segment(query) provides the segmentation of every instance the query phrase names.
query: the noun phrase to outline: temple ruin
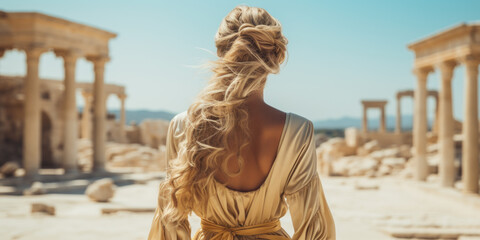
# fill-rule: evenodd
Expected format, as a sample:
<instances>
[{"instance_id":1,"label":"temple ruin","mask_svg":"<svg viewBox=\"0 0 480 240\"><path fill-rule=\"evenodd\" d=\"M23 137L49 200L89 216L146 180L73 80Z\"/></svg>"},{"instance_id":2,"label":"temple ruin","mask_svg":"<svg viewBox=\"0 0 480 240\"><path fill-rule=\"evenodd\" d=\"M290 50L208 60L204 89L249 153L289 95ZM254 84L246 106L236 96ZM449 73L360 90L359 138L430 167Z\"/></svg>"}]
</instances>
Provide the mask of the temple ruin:
<instances>
[{"instance_id":1,"label":"temple ruin","mask_svg":"<svg viewBox=\"0 0 480 240\"><path fill-rule=\"evenodd\" d=\"M396 111L396 118L395 133L400 134L403 132L402 127L402 120L401 102L402 98L407 97L414 99L414 90L405 90L397 92L396 97L397 106ZM434 114L435 118L433 122L432 130L434 133L438 133L437 129L438 109L438 91L434 90L428 90L427 92L427 96L432 97L434 98L435 102Z\"/></svg>"},{"instance_id":2,"label":"temple ruin","mask_svg":"<svg viewBox=\"0 0 480 240\"><path fill-rule=\"evenodd\" d=\"M363 108L363 118L361 132L354 128L345 129L345 140L337 139L330 140L318 149L318 154L320 170L330 175L355 176L359 175L378 176L391 173L392 165L385 167L379 164L396 164L403 167L402 171L397 173L407 177L412 177L419 181L425 181L430 177L436 181L443 187L459 187L466 193L479 193L479 130L478 107L478 71L480 60L480 24L461 24L408 45L409 49L415 53L415 59L413 72L417 77L415 90L404 90L396 93L397 104L395 130L390 132L386 128L386 116L385 112L386 100L365 100L361 101ZM454 70L458 66L465 66L464 112L463 121L456 120L453 115L452 96L452 82ZM413 133L402 130L401 101L405 97L412 97L414 101L413 122ZM379 131L369 131L367 111L371 108L380 109ZM428 75L435 70L439 70L441 78L439 91L427 90ZM433 125L429 129L427 115L427 97L432 97L435 101ZM350 170L350 165L362 169L360 174L358 169ZM461 185L454 185L461 176ZM410 151L413 155L410 159Z\"/></svg>"},{"instance_id":3,"label":"temple ruin","mask_svg":"<svg viewBox=\"0 0 480 240\"><path fill-rule=\"evenodd\" d=\"M441 77L439 96L438 133L439 154L440 156L439 173L441 185L445 187L453 187L458 173L455 168L454 125L452 98L452 80L455 67L462 65L465 67L464 114L462 129L462 137L461 168L463 187L463 192L479 193L479 148L478 95L478 68L480 60L480 24L461 24L408 45L409 49L415 53L414 69L413 71L417 78L415 93L414 135L413 137L416 166L415 179L423 182L429 174L426 156L427 148L427 123L426 102L427 92L426 88L429 74L437 69L440 73Z\"/></svg>"},{"instance_id":4,"label":"temple ruin","mask_svg":"<svg viewBox=\"0 0 480 240\"><path fill-rule=\"evenodd\" d=\"M65 101L64 85L62 81L47 79L40 79L40 90L41 102L40 106L41 116L41 166L52 168L56 168L63 167L63 154L65 133L64 130L65 123L63 102ZM24 85L25 77L0 76L0 90L2 93L0 97L0 165L7 161L17 161L22 158L23 125L24 119ZM92 83L77 82L76 85L76 90L81 92L84 98L84 107L82 112L77 114L77 121L81 121L77 128L77 132L81 133L81 138L91 139L92 133L92 120L91 113L93 109L91 105L92 99L91 93L92 87ZM115 116L111 114L105 115L107 140L117 142L127 142L125 131L125 117L120 117L120 121L116 121ZM123 107L126 94L123 86L111 84L105 84L105 96L116 95L121 101ZM125 110L122 106L120 116L125 116Z\"/></svg>"},{"instance_id":5,"label":"temple ruin","mask_svg":"<svg viewBox=\"0 0 480 240\"><path fill-rule=\"evenodd\" d=\"M29 180L41 179L40 168L63 169L62 173L74 174L92 171L106 174L106 163L111 167L139 167L153 170L164 169L163 155L169 121L158 119L147 119L139 123L126 124L125 102L127 97L124 86L104 83L104 68L109 59L108 42L117 35L95 28L38 13L0 12L0 57L8 50L15 49L25 51L27 72L26 76L0 76L0 166L15 166L24 168L24 179ZM40 56L47 51L52 51L64 60L65 80L39 79L38 75ZM77 82L75 78L76 61L83 57L94 64L94 83ZM106 103L109 96L116 96L120 102L119 119L106 111ZM76 93L81 92L84 107L80 112L76 104Z\"/></svg>"},{"instance_id":6,"label":"temple ruin","mask_svg":"<svg viewBox=\"0 0 480 240\"><path fill-rule=\"evenodd\" d=\"M62 143L63 149L62 165L66 172L77 172L77 166L78 115L75 99L77 86L75 77L76 63L79 58L84 58L93 63L94 67L94 82L90 89L92 93L93 120L92 129L94 164L94 171L103 171L105 166L106 118L106 92L104 80L104 73L105 65L109 60L109 40L115 38L116 34L96 28L39 13L29 12L0 12L0 57L7 51L13 49L25 51L26 57L27 72L23 82L23 143L22 152L23 166L26 177L35 177L40 167L42 155L42 124L47 124L42 119L42 98L44 98L41 88L42 83L39 78L39 63L40 57L44 52L52 51L59 57L63 58L65 75L62 106L63 130Z\"/></svg>"},{"instance_id":7,"label":"temple ruin","mask_svg":"<svg viewBox=\"0 0 480 240\"><path fill-rule=\"evenodd\" d=\"M386 131L386 122L385 107L388 101L384 100L378 101L369 100L365 100L361 102L363 106L362 131L365 133L369 132L368 131L368 115L367 113L368 109L372 108L376 108L380 110L380 122L378 132L383 133L387 132Z\"/></svg>"}]
</instances>

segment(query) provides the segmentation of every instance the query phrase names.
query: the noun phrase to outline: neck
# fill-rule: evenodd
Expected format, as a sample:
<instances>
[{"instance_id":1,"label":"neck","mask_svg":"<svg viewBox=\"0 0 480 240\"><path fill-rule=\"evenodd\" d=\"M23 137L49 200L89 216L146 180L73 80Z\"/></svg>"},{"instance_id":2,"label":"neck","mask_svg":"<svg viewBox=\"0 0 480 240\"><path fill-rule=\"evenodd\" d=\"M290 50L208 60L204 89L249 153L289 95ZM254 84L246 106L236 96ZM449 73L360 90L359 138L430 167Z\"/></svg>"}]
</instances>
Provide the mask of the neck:
<instances>
[{"instance_id":1,"label":"neck","mask_svg":"<svg viewBox=\"0 0 480 240\"><path fill-rule=\"evenodd\" d=\"M253 110L259 109L260 107L265 105L266 104L264 101L263 95L263 91L257 91L249 95L245 101L245 105L246 105L248 109Z\"/></svg>"}]
</instances>

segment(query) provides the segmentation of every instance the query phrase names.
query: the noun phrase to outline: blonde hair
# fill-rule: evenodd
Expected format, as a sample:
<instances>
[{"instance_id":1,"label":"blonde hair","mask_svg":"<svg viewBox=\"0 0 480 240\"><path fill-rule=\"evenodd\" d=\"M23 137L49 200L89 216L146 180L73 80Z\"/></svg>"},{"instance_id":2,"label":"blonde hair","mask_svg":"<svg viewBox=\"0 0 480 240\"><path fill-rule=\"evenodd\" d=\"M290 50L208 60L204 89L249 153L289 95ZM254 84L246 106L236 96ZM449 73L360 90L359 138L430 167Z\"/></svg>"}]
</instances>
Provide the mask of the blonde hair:
<instances>
[{"instance_id":1,"label":"blonde hair","mask_svg":"<svg viewBox=\"0 0 480 240\"><path fill-rule=\"evenodd\" d=\"M240 173L244 162L239 153L247 145L250 138L248 128L248 115L244 103L249 95L264 88L268 73L279 73L280 65L285 59L287 40L282 34L280 22L263 9L245 6L237 6L222 21L215 37L215 42L219 59L213 63L213 76L192 105L188 108L185 123L183 138L179 144L177 158L169 161L169 174L160 189L168 202L164 209L162 218L166 222L175 224L182 220L186 219L193 209L194 204L206 204L206 197L208 193L206 187L212 181L216 171L222 171L229 176L234 176ZM240 172L230 172L227 168L227 163L234 157L240 167Z\"/></svg>"}]
</instances>

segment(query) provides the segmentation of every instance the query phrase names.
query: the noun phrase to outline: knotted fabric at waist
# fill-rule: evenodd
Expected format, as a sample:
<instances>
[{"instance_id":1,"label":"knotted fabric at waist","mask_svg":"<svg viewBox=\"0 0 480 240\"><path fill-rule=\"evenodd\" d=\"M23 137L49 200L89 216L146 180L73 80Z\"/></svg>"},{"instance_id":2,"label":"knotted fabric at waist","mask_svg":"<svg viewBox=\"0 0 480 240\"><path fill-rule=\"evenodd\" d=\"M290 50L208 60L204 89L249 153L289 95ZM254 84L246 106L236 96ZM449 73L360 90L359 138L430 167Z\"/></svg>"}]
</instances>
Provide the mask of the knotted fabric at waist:
<instances>
[{"instance_id":1,"label":"knotted fabric at waist","mask_svg":"<svg viewBox=\"0 0 480 240\"><path fill-rule=\"evenodd\" d=\"M201 219L201 229L198 230L194 237L195 240L204 239L199 237L203 236L203 232L212 232L216 234L210 240L234 240L235 236L241 235L242 236L250 236L254 235L260 239L275 240L289 240L290 238L284 236L276 235L271 235L267 233L277 232L281 229L281 225L278 219L274 221L266 223L256 225L236 227L228 227L222 226L205 219Z\"/></svg>"}]
</instances>

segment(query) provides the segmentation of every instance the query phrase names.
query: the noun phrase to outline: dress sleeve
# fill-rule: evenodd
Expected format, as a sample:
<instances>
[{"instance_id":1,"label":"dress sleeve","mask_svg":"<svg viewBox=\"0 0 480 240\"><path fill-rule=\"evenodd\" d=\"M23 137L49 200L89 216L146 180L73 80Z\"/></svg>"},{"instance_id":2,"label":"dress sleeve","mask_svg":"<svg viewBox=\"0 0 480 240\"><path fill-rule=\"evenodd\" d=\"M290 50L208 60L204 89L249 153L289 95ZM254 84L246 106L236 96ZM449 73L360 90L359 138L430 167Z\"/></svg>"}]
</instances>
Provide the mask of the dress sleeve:
<instances>
[{"instance_id":1,"label":"dress sleeve","mask_svg":"<svg viewBox=\"0 0 480 240\"><path fill-rule=\"evenodd\" d=\"M334 221L326 200L316 166L317 162L315 147L313 124L309 120L305 128L305 141L300 146L299 155L296 159L288 178L285 190L285 197L288 204L295 232L292 239L297 240L336 240L335 227Z\"/></svg>"},{"instance_id":2,"label":"dress sleeve","mask_svg":"<svg viewBox=\"0 0 480 240\"><path fill-rule=\"evenodd\" d=\"M170 222L166 222L162 221L161 217L163 213L163 209L166 205L168 200L167 196L165 196L166 191L162 191L162 184L160 184L158 196L158 200L156 208L148 237L148 240L191 240L191 230L188 218L183 220L176 224ZM175 116L171 121L169 125L167 133L166 148L166 152L167 170L168 168L168 161L177 157L177 151L179 139L180 126L179 121Z\"/></svg>"}]
</instances>

